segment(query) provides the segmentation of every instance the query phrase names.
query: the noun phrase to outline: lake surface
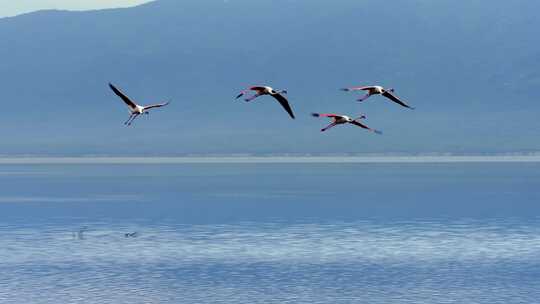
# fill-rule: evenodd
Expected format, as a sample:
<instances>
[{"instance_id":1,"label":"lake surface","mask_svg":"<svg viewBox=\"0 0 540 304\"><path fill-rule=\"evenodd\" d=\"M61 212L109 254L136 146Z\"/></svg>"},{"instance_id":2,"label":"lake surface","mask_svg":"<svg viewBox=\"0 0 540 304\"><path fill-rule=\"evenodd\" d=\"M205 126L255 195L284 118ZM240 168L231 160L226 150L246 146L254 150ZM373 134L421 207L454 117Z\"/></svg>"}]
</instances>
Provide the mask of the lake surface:
<instances>
[{"instance_id":1,"label":"lake surface","mask_svg":"<svg viewBox=\"0 0 540 304\"><path fill-rule=\"evenodd\" d=\"M540 163L364 164L270 164L83 165L0 165L0 303L427 303L538 303L540 293ZM130 232L137 232L136 237L124 237Z\"/></svg>"}]
</instances>

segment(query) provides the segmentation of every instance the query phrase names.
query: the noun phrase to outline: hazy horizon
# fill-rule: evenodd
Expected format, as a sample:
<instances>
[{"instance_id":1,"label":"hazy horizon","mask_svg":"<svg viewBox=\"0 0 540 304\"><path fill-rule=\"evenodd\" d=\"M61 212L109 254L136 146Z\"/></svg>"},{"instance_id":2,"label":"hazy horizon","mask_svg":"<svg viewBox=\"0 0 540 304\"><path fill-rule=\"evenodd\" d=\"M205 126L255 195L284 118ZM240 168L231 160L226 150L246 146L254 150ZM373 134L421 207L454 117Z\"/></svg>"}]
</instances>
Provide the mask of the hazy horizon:
<instances>
[{"instance_id":1,"label":"hazy horizon","mask_svg":"<svg viewBox=\"0 0 540 304\"><path fill-rule=\"evenodd\" d=\"M18 157L0 157L0 165L80 165L84 164L91 165L166 165L199 164L399 164L448 164L471 163L540 163L540 154L526 154L524 155L331 155L288 155L284 156L268 155L251 155L247 156L237 155L228 156L224 155L216 156L209 155L199 156L188 155L184 156L126 156L122 157L104 156L45 157L22 156Z\"/></svg>"},{"instance_id":2,"label":"hazy horizon","mask_svg":"<svg viewBox=\"0 0 540 304\"><path fill-rule=\"evenodd\" d=\"M371 8L380 4L374 0L357 1L343 0L338 6L327 1L160 0L135 7L85 12L46 11L0 20L0 38L7 43L1 51L3 73L0 77L4 116L0 123L0 128L6 135L2 141L2 154L65 155L105 154L125 155L229 154L246 153L282 154L325 153L506 153L540 151L537 91L540 80L540 47L535 30L540 25L534 13L540 6L540 2L529 0L520 1L520 11L505 1L458 3L447 0L428 2L405 0L393 4L393 9L374 13ZM288 97L297 119L292 121L272 98L262 97L250 103L235 100L238 91L252 84L266 84L289 91ZM173 100L167 108L155 109L149 117L139 118L129 129L122 124L128 117L125 105L107 87L111 81L140 104ZM359 94L340 92L339 87L378 84L395 88L398 95L417 110L409 111L377 95L361 103L355 101ZM329 123L309 116L313 111L353 115L366 114L366 125L384 131L382 137L353 126L340 126L321 134L320 129Z\"/></svg>"}]
</instances>

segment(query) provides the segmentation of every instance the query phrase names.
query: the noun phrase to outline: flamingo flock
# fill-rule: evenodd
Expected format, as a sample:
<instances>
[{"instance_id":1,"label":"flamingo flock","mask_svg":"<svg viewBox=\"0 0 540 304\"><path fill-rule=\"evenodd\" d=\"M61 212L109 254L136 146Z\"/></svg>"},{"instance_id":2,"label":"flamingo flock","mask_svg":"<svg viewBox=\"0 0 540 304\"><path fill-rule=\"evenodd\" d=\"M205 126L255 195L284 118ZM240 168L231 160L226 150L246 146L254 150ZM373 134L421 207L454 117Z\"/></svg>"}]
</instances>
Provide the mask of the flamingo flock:
<instances>
[{"instance_id":1,"label":"flamingo flock","mask_svg":"<svg viewBox=\"0 0 540 304\"><path fill-rule=\"evenodd\" d=\"M267 95L273 97L289 115L292 119L296 119L288 99L284 96L287 95L287 90L276 90L269 86L252 86L241 91L235 98L238 99L245 96L244 101L249 103L261 96ZM110 88L127 106L129 110L130 116L128 120L123 124L130 126L137 117L144 114L148 115L150 109L163 107L169 105L170 102L167 102L142 106L133 101L117 88L113 84L109 83ZM320 131L324 132L338 125L351 124L376 134L383 134L379 130L370 128L360 120L366 119L366 115L362 114L354 119L347 115L323 113L312 113L312 117L325 117L330 119L331 123ZM373 95L380 95L408 109L414 110L415 108L408 105L395 95L393 88L387 89L381 86L376 85L374 86L363 86L346 88L340 89L347 92L354 91L363 91L367 93L356 101L360 102L364 101Z\"/></svg>"}]
</instances>

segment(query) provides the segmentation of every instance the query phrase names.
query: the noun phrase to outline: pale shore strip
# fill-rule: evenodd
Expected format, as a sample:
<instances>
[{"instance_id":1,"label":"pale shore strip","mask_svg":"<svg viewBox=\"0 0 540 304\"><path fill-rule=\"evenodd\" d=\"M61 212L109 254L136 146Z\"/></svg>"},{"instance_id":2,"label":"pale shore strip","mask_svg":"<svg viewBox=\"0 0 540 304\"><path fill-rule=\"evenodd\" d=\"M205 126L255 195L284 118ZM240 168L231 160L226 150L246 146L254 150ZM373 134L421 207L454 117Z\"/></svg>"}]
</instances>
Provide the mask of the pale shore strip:
<instances>
[{"instance_id":1,"label":"pale shore strip","mask_svg":"<svg viewBox=\"0 0 540 304\"><path fill-rule=\"evenodd\" d=\"M115 164L122 165L145 164L149 165L156 164L282 164L296 163L299 164L331 164L348 163L352 164L357 163L507 163L540 162L540 155L502 155L498 156L255 156L191 157L0 157L0 165L82 165L86 164L91 165L102 165Z\"/></svg>"}]
</instances>

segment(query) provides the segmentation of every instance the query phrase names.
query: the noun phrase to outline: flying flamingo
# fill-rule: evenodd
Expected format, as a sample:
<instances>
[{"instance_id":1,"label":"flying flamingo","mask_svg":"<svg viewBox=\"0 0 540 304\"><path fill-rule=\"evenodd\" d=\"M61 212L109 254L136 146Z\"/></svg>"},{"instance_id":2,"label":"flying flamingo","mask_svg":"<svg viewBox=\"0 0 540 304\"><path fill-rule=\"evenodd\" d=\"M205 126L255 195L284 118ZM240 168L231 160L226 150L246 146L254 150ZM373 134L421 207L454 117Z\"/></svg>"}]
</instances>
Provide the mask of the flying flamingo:
<instances>
[{"instance_id":1,"label":"flying flamingo","mask_svg":"<svg viewBox=\"0 0 540 304\"><path fill-rule=\"evenodd\" d=\"M292 119L296 119L287 99L281 94L287 94L286 90L277 91L272 88L268 86L254 86L242 91L241 91L239 95L235 98L237 99L243 96L250 91L254 91L256 93L250 97L243 99L247 102L250 102L260 96L265 95L269 95L275 98L287 112L291 117Z\"/></svg>"},{"instance_id":2,"label":"flying flamingo","mask_svg":"<svg viewBox=\"0 0 540 304\"><path fill-rule=\"evenodd\" d=\"M349 123L355 125L373 132L377 134L382 134L382 132L378 130L372 129L365 125L359 122L359 120L364 119L367 117L365 115L361 115L360 117L353 119L348 116L335 114L330 114L312 113L313 118L314 117L328 117L332 119L332 123L321 130L321 132L323 132L337 125Z\"/></svg>"},{"instance_id":3,"label":"flying flamingo","mask_svg":"<svg viewBox=\"0 0 540 304\"><path fill-rule=\"evenodd\" d=\"M363 86L365 87L360 87L344 88L341 90L346 91L365 91L368 93L357 100L360 102L365 100L373 95L381 95L404 107L414 110L414 108L409 106L402 101L396 96L393 94L394 90L393 88L387 89L381 86Z\"/></svg>"},{"instance_id":4,"label":"flying flamingo","mask_svg":"<svg viewBox=\"0 0 540 304\"><path fill-rule=\"evenodd\" d=\"M148 110L165 106L169 104L169 102L159 104L155 104L143 106L138 105L114 86L113 84L109 83L109 86L114 93L118 96L125 102L129 109L130 114L131 114L129 118L124 124L129 126L138 116L144 114L148 115L149 114Z\"/></svg>"}]
</instances>

